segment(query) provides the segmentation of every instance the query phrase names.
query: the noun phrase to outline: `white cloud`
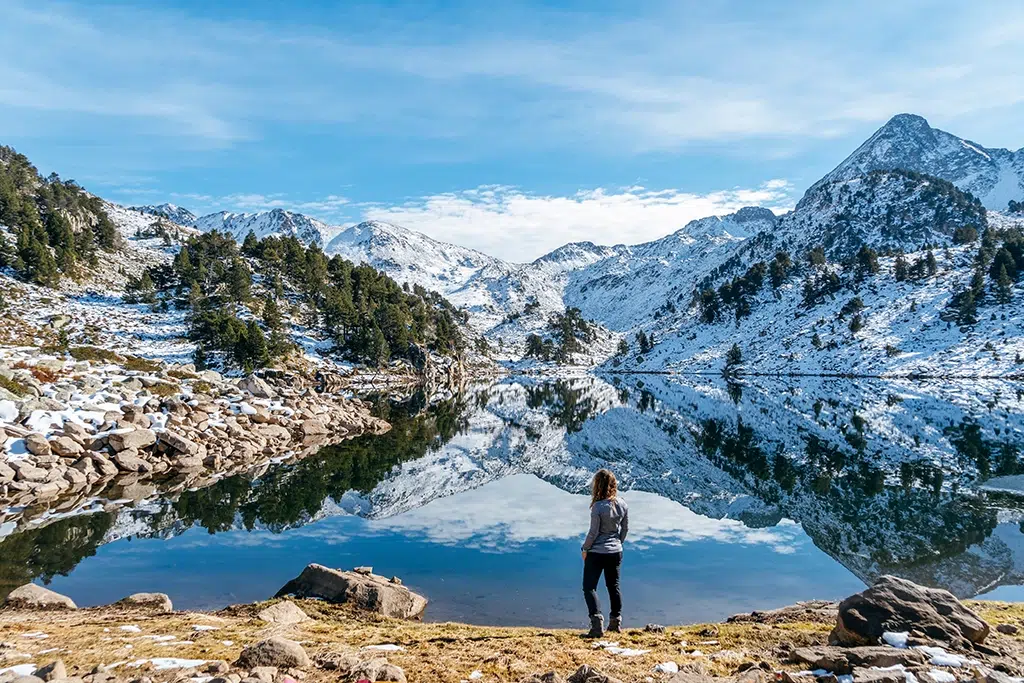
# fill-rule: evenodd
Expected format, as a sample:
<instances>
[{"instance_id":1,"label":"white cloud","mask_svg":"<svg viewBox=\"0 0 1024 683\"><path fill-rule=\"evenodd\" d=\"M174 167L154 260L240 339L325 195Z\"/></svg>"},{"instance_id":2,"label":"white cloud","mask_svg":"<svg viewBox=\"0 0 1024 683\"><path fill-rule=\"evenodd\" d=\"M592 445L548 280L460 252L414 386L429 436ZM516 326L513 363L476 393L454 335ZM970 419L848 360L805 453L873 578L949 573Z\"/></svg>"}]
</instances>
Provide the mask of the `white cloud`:
<instances>
[{"instance_id":1,"label":"white cloud","mask_svg":"<svg viewBox=\"0 0 1024 683\"><path fill-rule=\"evenodd\" d=\"M792 188L785 180L775 179L754 188L736 188L700 194L689 193L676 189L652 190L641 187L587 190L568 196L549 196L529 194L517 188L490 186L421 198L398 206L369 206L362 210L366 218L391 222L454 243L512 261L532 260L567 242L590 241L600 244L633 244L662 237L681 228L690 220L729 213L745 206L757 205L782 210L792 205Z\"/></svg>"},{"instance_id":2,"label":"white cloud","mask_svg":"<svg viewBox=\"0 0 1024 683\"><path fill-rule=\"evenodd\" d=\"M421 507L386 519L370 520L368 530L382 529L420 535L435 543L497 551L538 541L582 539L585 535L589 518L589 496L568 493L532 475L510 476L469 491L432 501ZM708 518L697 514L678 503L651 493L630 490L622 495L630 507L629 547L643 548L658 545L678 545L710 540L718 543L766 546L781 554L791 554L807 540L799 525L786 520L771 528L751 528L736 520Z\"/></svg>"}]
</instances>

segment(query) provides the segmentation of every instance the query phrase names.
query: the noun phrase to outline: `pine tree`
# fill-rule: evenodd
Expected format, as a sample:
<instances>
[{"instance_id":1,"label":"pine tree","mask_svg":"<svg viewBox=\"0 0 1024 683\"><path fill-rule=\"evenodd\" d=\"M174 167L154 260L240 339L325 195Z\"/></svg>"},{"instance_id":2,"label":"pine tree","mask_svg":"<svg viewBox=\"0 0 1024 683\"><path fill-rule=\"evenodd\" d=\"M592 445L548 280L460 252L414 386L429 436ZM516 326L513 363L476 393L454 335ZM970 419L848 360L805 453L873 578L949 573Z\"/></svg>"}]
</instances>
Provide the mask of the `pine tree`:
<instances>
[{"instance_id":1,"label":"pine tree","mask_svg":"<svg viewBox=\"0 0 1024 683\"><path fill-rule=\"evenodd\" d=\"M724 376L732 376L738 374L742 368L743 360L742 352L738 344L734 343L726 354L724 366L722 372Z\"/></svg>"},{"instance_id":2,"label":"pine tree","mask_svg":"<svg viewBox=\"0 0 1024 683\"><path fill-rule=\"evenodd\" d=\"M619 340L617 348L617 355L622 356L626 356L629 352L629 345L625 338Z\"/></svg>"},{"instance_id":3,"label":"pine tree","mask_svg":"<svg viewBox=\"0 0 1024 683\"><path fill-rule=\"evenodd\" d=\"M894 276L896 280L901 282L907 280L909 276L909 265L904 255L901 252L896 258L894 264Z\"/></svg>"},{"instance_id":4,"label":"pine tree","mask_svg":"<svg viewBox=\"0 0 1024 683\"><path fill-rule=\"evenodd\" d=\"M863 318L861 314L857 312L851 319L849 324L849 328L852 334L856 336L856 333L862 329L863 325Z\"/></svg>"},{"instance_id":5,"label":"pine tree","mask_svg":"<svg viewBox=\"0 0 1024 683\"><path fill-rule=\"evenodd\" d=\"M258 253L259 242L253 230L250 230L244 239L242 246L242 253L248 256L256 256Z\"/></svg>"},{"instance_id":6,"label":"pine tree","mask_svg":"<svg viewBox=\"0 0 1024 683\"><path fill-rule=\"evenodd\" d=\"M1006 265L1001 265L998 276L996 280L996 291L997 301L1002 304L1006 304L1010 302L1012 297L1012 287L1013 281L1007 271Z\"/></svg>"},{"instance_id":7,"label":"pine tree","mask_svg":"<svg viewBox=\"0 0 1024 683\"><path fill-rule=\"evenodd\" d=\"M36 230L24 226L18 235L17 249L19 261L22 265L22 276L26 279L45 286L54 286L58 279L57 265L49 248Z\"/></svg>"},{"instance_id":8,"label":"pine tree","mask_svg":"<svg viewBox=\"0 0 1024 683\"><path fill-rule=\"evenodd\" d=\"M928 276L933 276L937 274L938 268L937 262L932 250L929 249L926 254L926 260L927 272Z\"/></svg>"},{"instance_id":9,"label":"pine tree","mask_svg":"<svg viewBox=\"0 0 1024 683\"><path fill-rule=\"evenodd\" d=\"M880 269L877 252L866 245L862 245L855 258L857 279L862 279L870 275L877 274Z\"/></svg>"}]
</instances>

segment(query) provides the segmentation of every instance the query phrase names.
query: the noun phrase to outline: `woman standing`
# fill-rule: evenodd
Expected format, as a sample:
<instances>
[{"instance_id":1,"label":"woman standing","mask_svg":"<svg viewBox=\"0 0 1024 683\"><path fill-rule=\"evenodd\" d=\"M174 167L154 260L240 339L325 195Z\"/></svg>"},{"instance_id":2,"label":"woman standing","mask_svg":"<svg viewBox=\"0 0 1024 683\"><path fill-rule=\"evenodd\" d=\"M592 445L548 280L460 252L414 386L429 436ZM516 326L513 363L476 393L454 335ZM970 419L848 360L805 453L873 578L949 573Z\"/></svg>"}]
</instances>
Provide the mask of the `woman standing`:
<instances>
[{"instance_id":1,"label":"woman standing","mask_svg":"<svg viewBox=\"0 0 1024 683\"><path fill-rule=\"evenodd\" d=\"M592 484L592 494L590 528L582 547L582 552L584 563L583 588L592 626L586 637L597 638L604 634L603 619L597 597L597 584L603 572L608 591L611 609L608 631L613 632L621 631L621 596L619 584L620 567L622 559L622 543L628 534L628 506L617 495L617 481L613 473L605 468L595 474Z\"/></svg>"}]
</instances>

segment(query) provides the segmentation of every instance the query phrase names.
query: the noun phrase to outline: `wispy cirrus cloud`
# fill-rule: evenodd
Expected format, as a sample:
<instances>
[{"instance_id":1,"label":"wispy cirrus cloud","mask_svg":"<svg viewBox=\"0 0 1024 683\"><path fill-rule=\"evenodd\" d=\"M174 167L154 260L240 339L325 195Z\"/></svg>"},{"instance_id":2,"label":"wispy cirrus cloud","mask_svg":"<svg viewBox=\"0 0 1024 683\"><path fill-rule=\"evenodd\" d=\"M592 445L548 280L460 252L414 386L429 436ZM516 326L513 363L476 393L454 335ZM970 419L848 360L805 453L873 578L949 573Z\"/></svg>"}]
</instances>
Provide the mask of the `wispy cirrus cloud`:
<instances>
[{"instance_id":1,"label":"wispy cirrus cloud","mask_svg":"<svg viewBox=\"0 0 1024 683\"><path fill-rule=\"evenodd\" d=\"M23 113L32 110L44 117L67 114L119 122L133 130L211 145L231 145L267 137L273 124L343 124L367 132L470 141L477 152L523 143L551 146L598 145L626 152L746 139L837 135L860 122L878 122L903 109L949 119L1021 105L1024 93L1006 85L1011 74L1024 70L1019 38L1024 32L1024 8L1011 0L997 0L978 8L949 0L937 3L869 1L852 5L794 2L784 8L651 2L627 16L612 12L559 10L522 1L487 13L467 13L457 25L441 12L411 18L385 10L351 10L320 26L311 16L284 22L195 17L169 3L159 8L9 0L0 34L7 55L0 67L0 123L30 126Z\"/></svg>"}]
</instances>

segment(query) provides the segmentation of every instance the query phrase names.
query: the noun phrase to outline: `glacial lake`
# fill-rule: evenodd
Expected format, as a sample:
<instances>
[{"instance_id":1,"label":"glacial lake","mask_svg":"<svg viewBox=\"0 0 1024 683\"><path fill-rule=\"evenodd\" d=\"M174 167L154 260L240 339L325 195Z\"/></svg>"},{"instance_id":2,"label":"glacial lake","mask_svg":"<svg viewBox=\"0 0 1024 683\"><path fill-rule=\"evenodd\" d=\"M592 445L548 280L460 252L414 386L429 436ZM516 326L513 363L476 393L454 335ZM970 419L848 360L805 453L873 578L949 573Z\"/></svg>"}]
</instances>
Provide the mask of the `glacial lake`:
<instances>
[{"instance_id":1,"label":"glacial lake","mask_svg":"<svg viewBox=\"0 0 1024 683\"><path fill-rule=\"evenodd\" d=\"M814 598L841 599L883 574L896 574L967 597L1024 600L1024 498L981 485L990 478L1024 474L1024 386L987 380L959 384L807 378L747 378L730 386L718 377L624 376L508 379L429 402L422 394L401 400L378 397L377 412L395 426L388 435L362 437L329 447L314 457L167 497L142 487L109 493L125 502L108 510L48 519L0 531L0 594L33 579L86 605L107 603L139 590L167 592L178 608L211 608L268 598L310 562L345 568L371 564L377 573L395 575L430 599L427 620L554 627L584 625L579 546L588 525L587 480L600 466L615 470L630 508L631 530L622 567L626 625L704 621Z\"/></svg>"}]
</instances>

